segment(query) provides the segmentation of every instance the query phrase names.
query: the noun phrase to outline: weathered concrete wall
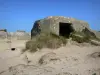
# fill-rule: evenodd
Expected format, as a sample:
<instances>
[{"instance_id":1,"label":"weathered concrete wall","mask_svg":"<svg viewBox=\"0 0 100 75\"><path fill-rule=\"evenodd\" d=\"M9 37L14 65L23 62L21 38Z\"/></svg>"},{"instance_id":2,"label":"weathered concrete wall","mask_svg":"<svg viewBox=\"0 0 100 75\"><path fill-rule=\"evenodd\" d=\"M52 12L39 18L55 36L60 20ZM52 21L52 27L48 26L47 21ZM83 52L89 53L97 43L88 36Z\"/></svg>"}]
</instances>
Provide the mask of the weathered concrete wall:
<instances>
[{"instance_id":1,"label":"weathered concrete wall","mask_svg":"<svg viewBox=\"0 0 100 75\"><path fill-rule=\"evenodd\" d=\"M0 29L0 39L6 39L8 34L7 33L7 29Z\"/></svg>"},{"instance_id":2,"label":"weathered concrete wall","mask_svg":"<svg viewBox=\"0 0 100 75\"><path fill-rule=\"evenodd\" d=\"M89 24L86 22L82 21L72 18L60 16L50 16L43 19L39 20L38 21L38 22L40 25L41 31L50 32L52 32L58 35L59 35L59 24L60 22L67 23L72 23L72 27L76 30L74 31L81 31L86 28L90 29L89 28ZM34 25L34 27L33 27L31 32L33 36L35 28L35 24ZM35 22L36 24L37 21Z\"/></svg>"},{"instance_id":3,"label":"weathered concrete wall","mask_svg":"<svg viewBox=\"0 0 100 75\"><path fill-rule=\"evenodd\" d=\"M32 33L22 32L1 32L0 30L0 39L4 39L13 40L27 40L31 39L31 35L30 34Z\"/></svg>"},{"instance_id":4,"label":"weathered concrete wall","mask_svg":"<svg viewBox=\"0 0 100 75\"><path fill-rule=\"evenodd\" d=\"M31 36L29 35L30 34L24 31L18 31L14 33L11 35L11 38L16 38L18 40L27 40L31 38Z\"/></svg>"},{"instance_id":5,"label":"weathered concrete wall","mask_svg":"<svg viewBox=\"0 0 100 75\"><path fill-rule=\"evenodd\" d=\"M7 32L3 31L0 31L0 39L6 39L7 37Z\"/></svg>"},{"instance_id":6,"label":"weathered concrete wall","mask_svg":"<svg viewBox=\"0 0 100 75\"><path fill-rule=\"evenodd\" d=\"M88 28L89 28L89 24L83 21L77 20L73 18L65 17L61 16L63 17L59 16L53 16L55 17L52 16L45 19L51 20L50 21L50 27L51 31L56 32L54 33L59 34L59 22L68 23L72 23L72 25L76 32L77 31L82 31L85 27Z\"/></svg>"}]
</instances>

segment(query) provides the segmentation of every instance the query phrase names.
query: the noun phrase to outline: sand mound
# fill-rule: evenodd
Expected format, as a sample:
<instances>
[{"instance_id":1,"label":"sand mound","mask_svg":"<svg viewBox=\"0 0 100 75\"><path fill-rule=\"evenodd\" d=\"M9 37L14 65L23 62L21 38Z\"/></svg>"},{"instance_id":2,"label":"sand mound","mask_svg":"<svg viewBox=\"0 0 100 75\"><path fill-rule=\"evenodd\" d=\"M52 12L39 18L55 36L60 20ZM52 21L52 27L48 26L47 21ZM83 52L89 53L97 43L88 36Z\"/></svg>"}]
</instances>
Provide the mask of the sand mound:
<instances>
[{"instance_id":1,"label":"sand mound","mask_svg":"<svg viewBox=\"0 0 100 75\"><path fill-rule=\"evenodd\" d=\"M71 73L67 72L64 72L56 74L57 75L72 75ZM79 74L75 74L73 75L78 75Z\"/></svg>"},{"instance_id":2,"label":"sand mound","mask_svg":"<svg viewBox=\"0 0 100 75\"><path fill-rule=\"evenodd\" d=\"M28 65L21 64L11 67L6 71L1 72L1 74L0 75L50 75L52 71L53 73L54 71L54 69L50 67L43 67L43 68L36 66L32 65Z\"/></svg>"},{"instance_id":3,"label":"sand mound","mask_svg":"<svg viewBox=\"0 0 100 75\"><path fill-rule=\"evenodd\" d=\"M89 55L92 57L93 58L100 58L100 52L95 52Z\"/></svg>"},{"instance_id":4,"label":"sand mound","mask_svg":"<svg viewBox=\"0 0 100 75\"><path fill-rule=\"evenodd\" d=\"M12 51L9 49L7 49L6 42L1 41L0 46L1 46L0 49L0 75L100 75L100 59L99 61L100 53L100 46L93 46L86 44L85 45L81 44L76 45L74 44L68 44L65 46L58 49L51 49L45 48L41 50L34 53L24 52L26 53L21 54L21 50L24 46L25 45L25 41L21 41L15 40L13 41L12 39L12 48L17 48L17 50L13 51ZM30 61L32 62L28 63L26 63ZM24 60L25 57L25 62Z\"/></svg>"},{"instance_id":5,"label":"sand mound","mask_svg":"<svg viewBox=\"0 0 100 75\"><path fill-rule=\"evenodd\" d=\"M50 52L52 53L48 53L42 56L39 61L38 63L41 64L47 64L51 62L55 62L55 61L59 60L59 59L56 54L57 53Z\"/></svg>"}]
</instances>

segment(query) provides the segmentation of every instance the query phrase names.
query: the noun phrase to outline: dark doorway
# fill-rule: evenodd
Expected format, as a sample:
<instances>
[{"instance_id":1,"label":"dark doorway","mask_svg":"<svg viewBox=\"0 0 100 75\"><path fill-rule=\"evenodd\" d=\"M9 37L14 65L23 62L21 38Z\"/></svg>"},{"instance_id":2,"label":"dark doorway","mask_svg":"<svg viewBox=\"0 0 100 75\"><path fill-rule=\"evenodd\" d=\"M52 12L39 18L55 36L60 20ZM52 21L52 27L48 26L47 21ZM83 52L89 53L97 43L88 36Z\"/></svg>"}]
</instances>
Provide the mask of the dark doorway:
<instances>
[{"instance_id":1,"label":"dark doorway","mask_svg":"<svg viewBox=\"0 0 100 75\"><path fill-rule=\"evenodd\" d=\"M73 24L69 23L64 23L60 22L59 25L59 34L60 36L69 37L70 33L74 31L73 27L71 25Z\"/></svg>"}]
</instances>

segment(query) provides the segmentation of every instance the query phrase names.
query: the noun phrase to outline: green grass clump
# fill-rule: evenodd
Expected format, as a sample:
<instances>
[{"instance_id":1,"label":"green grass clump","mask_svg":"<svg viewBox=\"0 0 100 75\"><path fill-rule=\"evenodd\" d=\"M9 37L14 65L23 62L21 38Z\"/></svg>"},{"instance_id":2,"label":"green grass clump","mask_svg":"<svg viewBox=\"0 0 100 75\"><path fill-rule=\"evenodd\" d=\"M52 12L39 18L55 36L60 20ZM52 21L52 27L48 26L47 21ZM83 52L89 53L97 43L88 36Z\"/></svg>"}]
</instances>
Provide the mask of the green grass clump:
<instances>
[{"instance_id":1,"label":"green grass clump","mask_svg":"<svg viewBox=\"0 0 100 75\"><path fill-rule=\"evenodd\" d=\"M73 41L75 41L79 43L90 43L90 44L95 46L99 46L99 44L92 41L90 40L93 40L100 41L100 39L95 37L88 36L81 32L74 32L69 36L71 37Z\"/></svg>"},{"instance_id":2,"label":"green grass clump","mask_svg":"<svg viewBox=\"0 0 100 75\"><path fill-rule=\"evenodd\" d=\"M69 36L71 37L73 41L75 41L79 43L81 43L88 42L86 43L90 42L90 38L88 36L84 36L86 35L80 32L74 32Z\"/></svg>"},{"instance_id":3,"label":"green grass clump","mask_svg":"<svg viewBox=\"0 0 100 75\"><path fill-rule=\"evenodd\" d=\"M71 37L73 41L75 41L79 43L89 42L90 41L88 37L81 37L73 35Z\"/></svg>"},{"instance_id":4,"label":"green grass clump","mask_svg":"<svg viewBox=\"0 0 100 75\"><path fill-rule=\"evenodd\" d=\"M64 45L66 45L67 42L65 38L52 33L41 33L41 34L35 37L31 40L27 42L26 43L26 48L22 51L26 51L29 50L31 52L36 52L38 48L40 51L40 49L45 48L49 48L53 49L61 47L62 43Z\"/></svg>"}]
</instances>

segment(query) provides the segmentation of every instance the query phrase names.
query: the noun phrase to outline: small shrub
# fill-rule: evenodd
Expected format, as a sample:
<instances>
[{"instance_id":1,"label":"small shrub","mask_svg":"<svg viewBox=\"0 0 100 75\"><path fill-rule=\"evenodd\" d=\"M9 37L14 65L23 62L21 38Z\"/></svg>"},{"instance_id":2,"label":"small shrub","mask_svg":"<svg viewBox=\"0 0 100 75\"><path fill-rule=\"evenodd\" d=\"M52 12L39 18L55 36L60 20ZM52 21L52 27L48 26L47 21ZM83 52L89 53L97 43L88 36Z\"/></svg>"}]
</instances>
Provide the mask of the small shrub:
<instances>
[{"instance_id":1,"label":"small shrub","mask_svg":"<svg viewBox=\"0 0 100 75\"><path fill-rule=\"evenodd\" d=\"M22 52L28 51L35 52L37 51L36 46L37 42L35 45L35 41L31 40L27 42L26 43L25 49L22 50ZM31 50L32 49L34 50Z\"/></svg>"},{"instance_id":2,"label":"small shrub","mask_svg":"<svg viewBox=\"0 0 100 75\"><path fill-rule=\"evenodd\" d=\"M26 41L26 46L25 50L22 51L26 51L29 50L31 52L35 52L38 50L36 49L41 49L45 47L45 48L49 48L54 49L54 48L58 48L63 44L64 46L67 42L65 38L52 33L41 33L41 34L35 37L31 40L27 42Z\"/></svg>"}]
</instances>

